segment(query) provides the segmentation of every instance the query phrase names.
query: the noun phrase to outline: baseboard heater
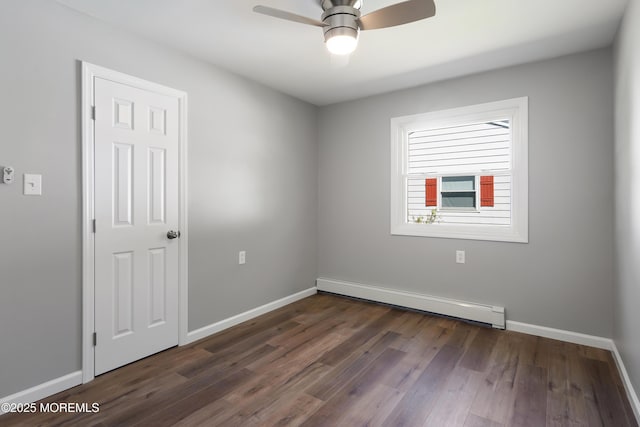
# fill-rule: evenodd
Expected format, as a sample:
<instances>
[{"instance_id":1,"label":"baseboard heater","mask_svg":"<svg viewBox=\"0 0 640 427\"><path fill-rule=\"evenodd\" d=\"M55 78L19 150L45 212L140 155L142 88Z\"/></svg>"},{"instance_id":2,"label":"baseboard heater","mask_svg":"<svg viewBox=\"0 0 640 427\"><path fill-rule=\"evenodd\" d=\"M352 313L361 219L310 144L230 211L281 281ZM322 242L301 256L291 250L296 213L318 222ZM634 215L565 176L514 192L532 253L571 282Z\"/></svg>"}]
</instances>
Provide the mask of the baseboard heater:
<instances>
[{"instance_id":1,"label":"baseboard heater","mask_svg":"<svg viewBox=\"0 0 640 427\"><path fill-rule=\"evenodd\" d=\"M497 329L505 329L505 311L504 307L495 306L473 303L409 292L355 283L322 278L318 278L316 282L317 290L358 298L439 314L488 324Z\"/></svg>"}]
</instances>

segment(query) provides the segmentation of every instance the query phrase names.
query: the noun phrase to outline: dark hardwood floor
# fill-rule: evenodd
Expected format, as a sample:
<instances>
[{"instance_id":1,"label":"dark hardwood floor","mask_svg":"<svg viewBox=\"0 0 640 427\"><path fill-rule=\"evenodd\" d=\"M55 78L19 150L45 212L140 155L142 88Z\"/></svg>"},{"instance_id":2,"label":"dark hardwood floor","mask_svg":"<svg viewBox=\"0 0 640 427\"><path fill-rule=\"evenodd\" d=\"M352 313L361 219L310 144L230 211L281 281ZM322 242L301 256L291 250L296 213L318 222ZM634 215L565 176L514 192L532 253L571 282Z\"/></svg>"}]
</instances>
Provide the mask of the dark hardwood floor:
<instances>
[{"instance_id":1,"label":"dark hardwood floor","mask_svg":"<svg viewBox=\"0 0 640 427\"><path fill-rule=\"evenodd\" d=\"M512 332L495 330L453 320L327 295L316 295L187 346L171 349L96 378L93 382L48 398L44 402L99 403L99 413L61 413L10 414L0 417L0 425L121 426L264 426L287 425L322 426L616 426L637 426L610 352Z\"/></svg>"}]
</instances>

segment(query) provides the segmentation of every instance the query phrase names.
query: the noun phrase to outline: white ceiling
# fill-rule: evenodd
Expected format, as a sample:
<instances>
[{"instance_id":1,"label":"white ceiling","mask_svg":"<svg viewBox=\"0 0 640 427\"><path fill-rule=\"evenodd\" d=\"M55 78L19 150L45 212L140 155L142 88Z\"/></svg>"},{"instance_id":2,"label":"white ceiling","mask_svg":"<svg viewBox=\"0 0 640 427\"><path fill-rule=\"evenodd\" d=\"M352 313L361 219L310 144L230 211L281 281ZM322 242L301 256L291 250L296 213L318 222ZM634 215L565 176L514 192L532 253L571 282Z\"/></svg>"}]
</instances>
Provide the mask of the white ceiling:
<instances>
[{"instance_id":1,"label":"white ceiling","mask_svg":"<svg viewBox=\"0 0 640 427\"><path fill-rule=\"evenodd\" d=\"M57 0L62 4L145 37L187 52L194 56L317 105L325 105L480 71L607 46L612 42L628 0L436 0L436 17L399 27L361 32L357 51L348 58L332 57L325 48L321 29L264 16L252 12L253 5L260 4L319 19L322 11L318 0L235 0ZM364 0L362 15L400 0Z\"/></svg>"}]
</instances>

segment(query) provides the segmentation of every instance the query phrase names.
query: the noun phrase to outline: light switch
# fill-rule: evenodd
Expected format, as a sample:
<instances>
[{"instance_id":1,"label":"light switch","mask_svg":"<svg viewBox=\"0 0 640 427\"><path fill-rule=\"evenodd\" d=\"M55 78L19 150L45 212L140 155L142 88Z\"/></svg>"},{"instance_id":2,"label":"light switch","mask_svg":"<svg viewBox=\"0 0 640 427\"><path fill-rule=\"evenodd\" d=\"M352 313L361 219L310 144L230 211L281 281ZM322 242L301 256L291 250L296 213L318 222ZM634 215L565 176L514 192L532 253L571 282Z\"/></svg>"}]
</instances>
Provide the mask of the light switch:
<instances>
[{"instance_id":1,"label":"light switch","mask_svg":"<svg viewBox=\"0 0 640 427\"><path fill-rule=\"evenodd\" d=\"M42 195L42 175L38 174L24 174L24 187L23 189L24 195Z\"/></svg>"},{"instance_id":2,"label":"light switch","mask_svg":"<svg viewBox=\"0 0 640 427\"><path fill-rule=\"evenodd\" d=\"M246 251L240 251L239 253L238 260L238 264L242 265L246 263Z\"/></svg>"},{"instance_id":3,"label":"light switch","mask_svg":"<svg viewBox=\"0 0 640 427\"><path fill-rule=\"evenodd\" d=\"M463 250L456 250L456 263L463 264L465 263L465 251Z\"/></svg>"}]
</instances>

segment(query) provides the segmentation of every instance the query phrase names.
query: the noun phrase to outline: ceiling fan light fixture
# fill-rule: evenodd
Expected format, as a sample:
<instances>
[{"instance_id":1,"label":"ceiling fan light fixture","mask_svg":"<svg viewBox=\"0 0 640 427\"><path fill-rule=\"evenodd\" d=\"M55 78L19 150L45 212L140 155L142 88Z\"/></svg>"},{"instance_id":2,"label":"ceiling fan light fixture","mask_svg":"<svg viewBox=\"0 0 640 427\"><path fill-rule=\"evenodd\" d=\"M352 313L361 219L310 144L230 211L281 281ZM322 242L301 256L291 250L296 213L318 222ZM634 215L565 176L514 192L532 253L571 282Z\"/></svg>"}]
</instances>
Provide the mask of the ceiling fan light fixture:
<instances>
[{"instance_id":1,"label":"ceiling fan light fixture","mask_svg":"<svg viewBox=\"0 0 640 427\"><path fill-rule=\"evenodd\" d=\"M323 29L326 46L333 55L348 55L357 48L359 31L393 27L421 20L434 16L436 12L434 0L405 0L379 9L362 16L360 10L363 0L319 0L323 11L320 21L315 19L282 10L260 5L255 6L253 10L258 13L298 23L319 27Z\"/></svg>"},{"instance_id":2,"label":"ceiling fan light fixture","mask_svg":"<svg viewBox=\"0 0 640 427\"><path fill-rule=\"evenodd\" d=\"M329 31L325 34L325 40L327 48L330 53L337 55L348 55L355 51L358 43L358 31L351 28L341 27L343 28L336 28Z\"/></svg>"}]
</instances>

